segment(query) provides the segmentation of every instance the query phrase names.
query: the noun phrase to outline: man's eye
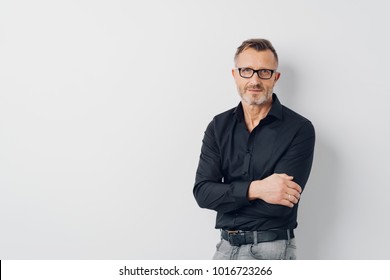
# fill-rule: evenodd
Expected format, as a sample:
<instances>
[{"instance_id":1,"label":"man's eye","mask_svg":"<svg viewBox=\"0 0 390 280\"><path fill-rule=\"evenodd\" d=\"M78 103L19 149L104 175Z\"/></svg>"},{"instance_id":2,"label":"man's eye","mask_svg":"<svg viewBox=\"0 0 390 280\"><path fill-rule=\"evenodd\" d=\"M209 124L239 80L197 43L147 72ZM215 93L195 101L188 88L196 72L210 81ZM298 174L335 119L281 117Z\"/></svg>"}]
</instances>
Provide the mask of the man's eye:
<instances>
[{"instance_id":1,"label":"man's eye","mask_svg":"<svg viewBox=\"0 0 390 280\"><path fill-rule=\"evenodd\" d=\"M250 68L242 68L241 71L243 73L252 73L252 69Z\"/></svg>"},{"instance_id":2,"label":"man's eye","mask_svg":"<svg viewBox=\"0 0 390 280\"><path fill-rule=\"evenodd\" d=\"M272 72L270 70L266 69L261 69L260 72L262 74L268 75Z\"/></svg>"}]
</instances>

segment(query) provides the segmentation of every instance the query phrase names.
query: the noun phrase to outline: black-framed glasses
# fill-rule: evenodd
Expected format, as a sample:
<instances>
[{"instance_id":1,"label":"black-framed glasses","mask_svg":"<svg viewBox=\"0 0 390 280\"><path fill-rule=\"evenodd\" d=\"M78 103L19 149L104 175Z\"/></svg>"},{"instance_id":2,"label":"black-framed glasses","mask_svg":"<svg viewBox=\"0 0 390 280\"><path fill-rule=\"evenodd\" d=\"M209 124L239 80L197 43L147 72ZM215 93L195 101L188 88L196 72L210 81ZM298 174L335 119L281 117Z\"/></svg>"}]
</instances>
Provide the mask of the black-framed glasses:
<instances>
[{"instance_id":1,"label":"black-framed glasses","mask_svg":"<svg viewBox=\"0 0 390 280\"><path fill-rule=\"evenodd\" d=\"M253 73L257 73L257 74L260 79L267 80L271 78L273 74L276 70L266 69L261 69L255 70L251 68L236 68L239 72L240 76L244 78L250 78L255 74Z\"/></svg>"}]
</instances>

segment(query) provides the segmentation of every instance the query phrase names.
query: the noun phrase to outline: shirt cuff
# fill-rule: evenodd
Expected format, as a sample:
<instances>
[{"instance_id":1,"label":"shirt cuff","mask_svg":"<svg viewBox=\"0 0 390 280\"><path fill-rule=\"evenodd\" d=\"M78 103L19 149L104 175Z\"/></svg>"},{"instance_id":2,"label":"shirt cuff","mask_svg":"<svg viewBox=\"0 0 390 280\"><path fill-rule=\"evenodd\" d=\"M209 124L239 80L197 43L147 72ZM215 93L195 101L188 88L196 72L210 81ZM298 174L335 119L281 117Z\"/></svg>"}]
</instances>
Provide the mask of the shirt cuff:
<instances>
[{"instance_id":1,"label":"shirt cuff","mask_svg":"<svg viewBox=\"0 0 390 280\"><path fill-rule=\"evenodd\" d=\"M232 187L232 194L235 199L237 204L241 206L245 206L250 205L250 202L248 198L248 190L251 182L245 181L236 181L231 183Z\"/></svg>"}]
</instances>

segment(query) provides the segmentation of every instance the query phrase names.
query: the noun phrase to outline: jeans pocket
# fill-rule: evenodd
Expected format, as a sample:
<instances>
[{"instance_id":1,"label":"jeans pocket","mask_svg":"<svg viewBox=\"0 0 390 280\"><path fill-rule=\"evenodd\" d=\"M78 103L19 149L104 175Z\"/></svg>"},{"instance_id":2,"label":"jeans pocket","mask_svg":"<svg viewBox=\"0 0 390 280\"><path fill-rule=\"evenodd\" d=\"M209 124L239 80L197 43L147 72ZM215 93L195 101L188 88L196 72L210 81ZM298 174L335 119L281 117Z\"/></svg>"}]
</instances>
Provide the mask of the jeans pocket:
<instances>
[{"instance_id":1,"label":"jeans pocket","mask_svg":"<svg viewBox=\"0 0 390 280\"><path fill-rule=\"evenodd\" d=\"M223 239L221 239L216 245L216 250L218 251L222 244L223 243Z\"/></svg>"},{"instance_id":2,"label":"jeans pocket","mask_svg":"<svg viewBox=\"0 0 390 280\"><path fill-rule=\"evenodd\" d=\"M297 259L297 255L296 253L297 249L295 241L295 239L290 239L292 240L286 241L286 251L284 259L289 260L295 260Z\"/></svg>"},{"instance_id":3,"label":"jeans pocket","mask_svg":"<svg viewBox=\"0 0 390 280\"><path fill-rule=\"evenodd\" d=\"M231 255L231 248L230 244L226 241L222 239L216 245L216 251L213 257L213 260L229 260Z\"/></svg>"},{"instance_id":4,"label":"jeans pocket","mask_svg":"<svg viewBox=\"0 0 390 280\"><path fill-rule=\"evenodd\" d=\"M274 260L283 259L286 251L286 243L281 240L277 240L279 241L265 242L256 244L252 244L249 248L249 253L254 259L263 260Z\"/></svg>"}]
</instances>

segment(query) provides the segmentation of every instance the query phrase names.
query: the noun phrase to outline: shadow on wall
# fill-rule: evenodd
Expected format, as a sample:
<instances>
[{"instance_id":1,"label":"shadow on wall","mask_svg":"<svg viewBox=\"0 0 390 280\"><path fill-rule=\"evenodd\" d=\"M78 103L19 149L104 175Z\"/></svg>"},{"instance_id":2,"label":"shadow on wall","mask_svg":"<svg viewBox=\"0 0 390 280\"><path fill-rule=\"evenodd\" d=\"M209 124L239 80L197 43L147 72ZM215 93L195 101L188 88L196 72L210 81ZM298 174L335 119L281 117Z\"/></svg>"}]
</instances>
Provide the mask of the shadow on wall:
<instances>
[{"instance_id":1,"label":"shadow on wall","mask_svg":"<svg viewBox=\"0 0 390 280\"><path fill-rule=\"evenodd\" d=\"M303 193L299 208L298 219L299 225L297 229L298 251L298 255L299 259L331 259L328 253L338 249L336 248L332 249L332 233L335 229L335 225L342 210L341 207L342 204L341 197L337 194L342 186L338 183L339 173L339 162L336 153L319 138L317 133L316 146L312 171L309 180Z\"/></svg>"}]
</instances>

